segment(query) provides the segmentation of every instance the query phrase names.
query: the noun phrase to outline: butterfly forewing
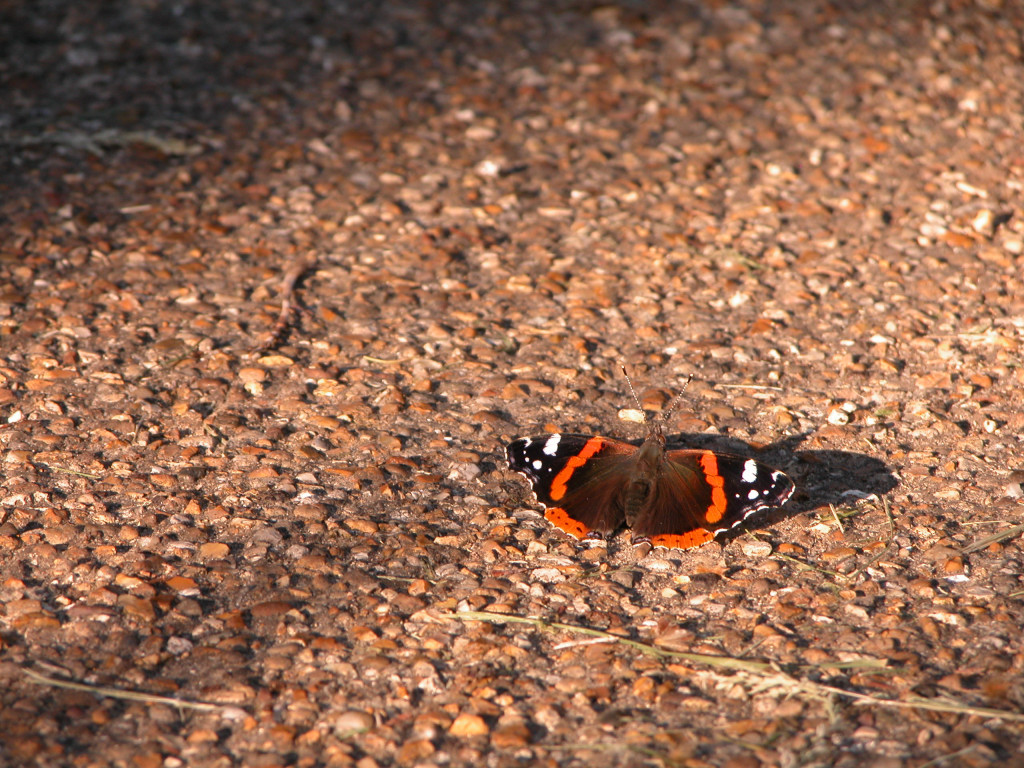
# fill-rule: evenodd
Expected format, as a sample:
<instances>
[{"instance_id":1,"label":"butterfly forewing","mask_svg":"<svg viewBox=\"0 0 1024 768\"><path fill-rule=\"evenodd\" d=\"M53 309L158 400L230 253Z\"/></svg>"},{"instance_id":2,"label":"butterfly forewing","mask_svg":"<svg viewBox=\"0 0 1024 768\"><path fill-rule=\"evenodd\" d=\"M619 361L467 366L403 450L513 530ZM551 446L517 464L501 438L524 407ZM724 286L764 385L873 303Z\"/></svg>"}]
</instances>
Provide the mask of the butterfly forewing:
<instances>
[{"instance_id":1,"label":"butterfly forewing","mask_svg":"<svg viewBox=\"0 0 1024 768\"><path fill-rule=\"evenodd\" d=\"M506 454L510 468L525 475L530 481L538 501L548 508L547 519L576 536L582 535L579 529L563 524L564 517L583 526L583 531L612 532L624 522L620 495L629 475L628 466L635 456L636 447L610 438L568 434L556 434L517 440L508 446Z\"/></svg>"}]
</instances>

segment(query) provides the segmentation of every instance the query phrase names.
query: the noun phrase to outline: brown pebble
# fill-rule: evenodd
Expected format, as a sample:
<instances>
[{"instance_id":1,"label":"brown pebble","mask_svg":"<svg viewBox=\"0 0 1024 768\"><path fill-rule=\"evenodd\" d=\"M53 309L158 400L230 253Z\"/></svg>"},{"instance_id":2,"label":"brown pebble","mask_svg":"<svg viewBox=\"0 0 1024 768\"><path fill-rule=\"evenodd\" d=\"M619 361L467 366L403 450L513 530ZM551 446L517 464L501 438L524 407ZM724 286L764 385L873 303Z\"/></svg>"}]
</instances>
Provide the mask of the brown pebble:
<instances>
[{"instance_id":1,"label":"brown pebble","mask_svg":"<svg viewBox=\"0 0 1024 768\"><path fill-rule=\"evenodd\" d=\"M455 736L465 738L489 734L490 730L484 719L478 715L467 713L462 713L453 721L448 732Z\"/></svg>"},{"instance_id":2,"label":"brown pebble","mask_svg":"<svg viewBox=\"0 0 1024 768\"><path fill-rule=\"evenodd\" d=\"M356 532L368 534L373 534L379 532L379 525L370 520L355 518L346 519L344 524L351 530Z\"/></svg>"},{"instance_id":3,"label":"brown pebble","mask_svg":"<svg viewBox=\"0 0 1024 768\"><path fill-rule=\"evenodd\" d=\"M205 560L216 559L220 559L225 557L229 554L230 550L229 546L221 542L207 542L200 546L199 551L200 558Z\"/></svg>"},{"instance_id":4,"label":"brown pebble","mask_svg":"<svg viewBox=\"0 0 1024 768\"><path fill-rule=\"evenodd\" d=\"M526 746L531 743L531 735L529 730L525 723L518 722L501 725L494 729L491 738L491 745L496 748L501 749L514 749Z\"/></svg>"},{"instance_id":5,"label":"brown pebble","mask_svg":"<svg viewBox=\"0 0 1024 768\"><path fill-rule=\"evenodd\" d=\"M426 739L416 739L404 743L400 749L397 756L397 762L402 765L411 765L418 761L429 757L434 753L435 749L431 741Z\"/></svg>"},{"instance_id":6,"label":"brown pebble","mask_svg":"<svg viewBox=\"0 0 1024 768\"><path fill-rule=\"evenodd\" d=\"M292 513L299 519L307 521L321 522L325 520L329 513L329 509L325 504L316 503L312 504L301 504L296 506Z\"/></svg>"},{"instance_id":7,"label":"brown pebble","mask_svg":"<svg viewBox=\"0 0 1024 768\"><path fill-rule=\"evenodd\" d=\"M181 592L187 590L195 589L197 585L194 579L181 576L174 576L166 580L165 584L171 589L176 592Z\"/></svg>"},{"instance_id":8,"label":"brown pebble","mask_svg":"<svg viewBox=\"0 0 1024 768\"><path fill-rule=\"evenodd\" d=\"M118 598L118 603L123 609L125 613L145 622L150 622L154 621L156 614L155 608L152 601L132 595L120 595Z\"/></svg>"},{"instance_id":9,"label":"brown pebble","mask_svg":"<svg viewBox=\"0 0 1024 768\"><path fill-rule=\"evenodd\" d=\"M179 480L173 475L159 473L149 475L150 482L154 485L161 488L172 488L176 486Z\"/></svg>"},{"instance_id":10,"label":"brown pebble","mask_svg":"<svg viewBox=\"0 0 1024 768\"><path fill-rule=\"evenodd\" d=\"M365 732L373 728L375 724L373 715L363 711L355 710L351 710L338 715L331 724L335 734L342 738Z\"/></svg>"},{"instance_id":11,"label":"brown pebble","mask_svg":"<svg viewBox=\"0 0 1024 768\"><path fill-rule=\"evenodd\" d=\"M824 552L819 556L822 561L827 562L837 562L857 555L857 550L850 547L838 547L831 550Z\"/></svg>"},{"instance_id":12,"label":"brown pebble","mask_svg":"<svg viewBox=\"0 0 1024 768\"><path fill-rule=\"evenodd\" d=\"M286 613L291 610L293 606L290 603L282 601L267 601L255 605L250 608L250 614L255 618L263 618L277 616Z\"/></svg>"},{"instance_id":13,"label":"brown pebble","mask_svg":"<svg viewBox=\"0 0 1024 768\"><path fill-rule=\"evenodd\" d=\"M964 563L962 557L956 556L945 561L944 566L944 571L947 573L958 573L964 571Z\"/></svg>"}]
</instances>

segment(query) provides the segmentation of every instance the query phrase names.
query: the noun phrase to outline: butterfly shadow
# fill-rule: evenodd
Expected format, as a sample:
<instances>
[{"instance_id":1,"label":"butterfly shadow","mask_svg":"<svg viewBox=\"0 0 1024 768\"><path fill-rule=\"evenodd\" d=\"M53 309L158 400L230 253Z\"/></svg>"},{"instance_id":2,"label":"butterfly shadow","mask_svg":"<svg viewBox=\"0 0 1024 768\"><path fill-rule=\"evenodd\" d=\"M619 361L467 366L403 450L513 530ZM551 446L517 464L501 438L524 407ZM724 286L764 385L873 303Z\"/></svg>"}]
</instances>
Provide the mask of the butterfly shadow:
<instances>
[{"instance_id":1,"label":"butterfly shadow","mask_svg":"<svg viewBox=\"0 0 1024 768\"><path fill-rule=\"evenodd\" d=\"M794 494L783 507L762 516L753 516L736 529L722 534L718 539L723 545L747 531L766 528L775 523L822 507L847 505L872 496L880 497L895 488L899 480L880 459L861 453L833 450L797 450L810 432L789 436L759 449L729 436L685 433L668 439L668 448L706 449L753 459L785 472L790 476L796 487Z\"/></svg>"}]
</instances>

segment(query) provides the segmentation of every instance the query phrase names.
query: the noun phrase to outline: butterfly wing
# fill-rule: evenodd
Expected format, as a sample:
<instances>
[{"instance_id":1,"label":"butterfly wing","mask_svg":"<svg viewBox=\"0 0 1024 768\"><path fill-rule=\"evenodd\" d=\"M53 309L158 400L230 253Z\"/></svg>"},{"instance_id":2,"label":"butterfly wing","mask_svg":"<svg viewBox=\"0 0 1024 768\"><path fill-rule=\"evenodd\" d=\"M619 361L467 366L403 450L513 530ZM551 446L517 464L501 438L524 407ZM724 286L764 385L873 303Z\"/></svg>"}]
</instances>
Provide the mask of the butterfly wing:
<instances>
[{"instance_id":1,"label":"butterfly wing","mask_svg":"<svg viewBox=\"0 0 1024 768\"><path fill-rule=\"evenodd\" d=\"M578 538L598 538L617 529L624 521L621 496L630 475L630 465L637 451L635 446L611 438L569 434L554 434L516 440L506 448L506 457L510 468L527 477L539 502L545 506L545 518L560 529Z\"/></svg>"},{"instance_id":2,"label":"butterfly wing","mask_svg":"<svg viewBox=\"0 0 1024 768\"><path fill-rule=\"evenodd\" d=\"M751 459L699 450L675 450L667 452L662 470L655 482L647 502L630 523L635 539L648 540L655 546L674 548L690 548L709 542L717 535L741 523L756 512L783 504L793 492L794 485L788 476Z\"/></svg>"}]
</instances>

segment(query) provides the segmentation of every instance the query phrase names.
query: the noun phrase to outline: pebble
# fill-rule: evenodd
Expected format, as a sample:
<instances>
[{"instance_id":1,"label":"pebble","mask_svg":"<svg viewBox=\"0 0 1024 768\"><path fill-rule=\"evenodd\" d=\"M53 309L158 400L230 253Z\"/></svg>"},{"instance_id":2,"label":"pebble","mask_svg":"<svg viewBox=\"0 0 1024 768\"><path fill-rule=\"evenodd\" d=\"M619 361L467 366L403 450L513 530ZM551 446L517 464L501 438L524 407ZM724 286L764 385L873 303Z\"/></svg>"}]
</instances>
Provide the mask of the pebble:
<instances>
[{"instance_id":1,"label":"pebble","mask_svg":"<svg viewBox=\"0 0 1024 768\"><path fill-rule=\"evenodd\" d=\"M332 719L331 726L336 734L341 738L348 738L372 729L375 725L374 716L366 712L355 710L350 710L342 713Z\"/></svg>"},{"instance_id":2,"label":"pebble","mask_svg":"<svg viewBox=\"0 0 1024 768\"><path fill-rule=\"evenodd\" d=\"M451 724L449 731L452 735L463 738L468 738L478 736L486 735L490 733L490 729L485 720L478 715L467 713L461 713Z\"/></svg>"}]
</instances>

